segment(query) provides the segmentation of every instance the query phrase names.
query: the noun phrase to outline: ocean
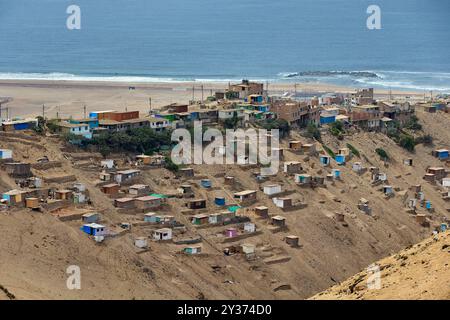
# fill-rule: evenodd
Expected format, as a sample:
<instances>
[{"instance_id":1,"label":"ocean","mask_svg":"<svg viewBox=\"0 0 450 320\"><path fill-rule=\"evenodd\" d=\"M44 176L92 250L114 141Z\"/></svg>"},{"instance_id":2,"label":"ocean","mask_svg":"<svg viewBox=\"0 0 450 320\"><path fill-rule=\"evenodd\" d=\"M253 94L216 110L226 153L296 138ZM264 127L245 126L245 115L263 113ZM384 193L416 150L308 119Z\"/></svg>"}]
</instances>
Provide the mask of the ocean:
<instances>
[{"instance_id":1,"label":"ocean","mask_svg":"<svg viewBox=\"0 0 450 320\"><path fill-rule=\"evenodd\" d=\"M0 79L30 79L128 81L133 82L192 81L231 81L245 78L264 81L321 82L349 86L450 92L450 0L244 0L0 0ZM81 10L81 30L68 30L66 26L67 6L77 4ZM368 5L378 5L381 10L381 30L369 30L366 25Z\"/></svg>"}]
</instances>

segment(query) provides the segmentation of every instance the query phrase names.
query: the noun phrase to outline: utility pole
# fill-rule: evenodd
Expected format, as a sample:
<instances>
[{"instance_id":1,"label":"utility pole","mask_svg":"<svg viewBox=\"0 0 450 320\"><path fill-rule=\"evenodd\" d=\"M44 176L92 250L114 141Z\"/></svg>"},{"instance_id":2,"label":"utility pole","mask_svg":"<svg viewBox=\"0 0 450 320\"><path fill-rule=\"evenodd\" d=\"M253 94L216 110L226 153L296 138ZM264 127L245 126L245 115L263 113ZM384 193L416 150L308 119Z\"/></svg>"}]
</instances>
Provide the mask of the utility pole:
<instances>
[{"instance_id":1,"label":"utility pole","mask_svg":"<svg viewBox=\"0 0 450 320\"><path fill-rule=\"evenodd\" d=\"M431 89L430 94L431 98L431 102L433 102L433 92Z\"/></svg>"},{"instance_id":2,"label":"utility pole","mask_svg":"<svg viewBox=\"0 0 450 320\"><path fill-rule=\"evenodd\" d=\"M149 114L151 114L152 110L152 100L150 96L149 98Z\"/></svg>"},{"instance_id":3,"label":"utility pole","mask_svg":"<svg viewBox=\"0 0 450 320\"><path fill-rule=\"evenodd\" d=\"M203 103L204 97L204 87L202 83L201 85L201 103Z\"/></svg>"},{"instance_id":4,"label":"utility pole","mask_svg":"<svg viewBox=\"0 0 450 320\"><path fill-rule=\"evenodd\" d=\"M297 95L297 83L295 83L294 86L294 94Z\"/></svg>"},{"instance_id":5,"label":"utility pole","mask_svg":"<svg viewBox=\"0 0 450 320\"><path fill-rule=\"evenodd\" d=\"M45 118L45 106L43 103L42 108L42 116L44 120Z\"/></svg>"},{"instance_id":6,"label":"utility pole","mask_svg":"<svg viewBox=\"0 0 450 320\"><path fill-rule=\"evenodd\" d=\"M195 85L193 85L192 90L192 102L194 102L195 96Z\"/></svg>"},{"instance_id":7,"label":"utility pole","mask_svg":"<svg viewBox=\"0 0 450 320\"><path fill-rule=\"evenodd\" d=\"M87 119L86 106L85 104L83 108L84 110L84 119Z\"/></svg>"}]
</instances>

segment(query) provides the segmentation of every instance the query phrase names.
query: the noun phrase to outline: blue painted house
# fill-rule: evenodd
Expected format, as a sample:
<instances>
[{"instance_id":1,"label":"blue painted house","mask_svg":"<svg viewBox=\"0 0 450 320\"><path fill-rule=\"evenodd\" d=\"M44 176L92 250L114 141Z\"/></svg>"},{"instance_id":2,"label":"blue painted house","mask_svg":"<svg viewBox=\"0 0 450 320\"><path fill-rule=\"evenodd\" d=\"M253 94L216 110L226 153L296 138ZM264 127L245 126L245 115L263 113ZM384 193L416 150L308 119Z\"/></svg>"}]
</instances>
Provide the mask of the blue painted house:
<instances>
[{"instance_id":1,"label":"blue painted house","mask_svg":"<svg viewBox=\"0 0 450 320\"><path fill-rule=\"evenodd\" d=\"M334 123L336 120L336 116L334 115L321 115L320 118L320 124L327 124Z\"/></svg>"},{"instance_id":2,"label":"blue painted house","mask_svg":"<svg viewBox=\"0 0 450 320\"><path fill-rule=\"evenodd\" d=\"M345 155L336 155L335 158L336 162L340 165L344 165L345 163Z\"/></svg>"},{"instance_id":3,"label":"blue painted house","mask_svg":"<svg viewBox=\"0 0 450 320\"><path fill-rule=\"evenodd\" d=\"M449 150L445 149L438 149L440 150L436 150L433 152L435 157L439 158L440 160L444 160L449 158Z\"/></svg>"},{"instance_id":4,"label":"blue painted house","mask_svg":"<svg viewBox=\"0 0 450 320\"><path fill-rule=\"evenodd\" d=\"M99 120L96 118L88 118L90 119L86 119L72 120L74 119L69 120L69 123L74 124L86 124L88 125L90 129L97 128L99 127Z\"/></svg>"},{"instance_id":5,"label":"blue painted house","mask_svg":"<svg viewBox=\"0 0 450 320\"><path fill-rule=\"evenodd\" d=\"M91 224L84 224L81 228L82 231L89 235L98 236L102 236L106 235L107 231L106 232L106 227L102 225L94 223L89 223Z\"/></svg>"}]
</instances>

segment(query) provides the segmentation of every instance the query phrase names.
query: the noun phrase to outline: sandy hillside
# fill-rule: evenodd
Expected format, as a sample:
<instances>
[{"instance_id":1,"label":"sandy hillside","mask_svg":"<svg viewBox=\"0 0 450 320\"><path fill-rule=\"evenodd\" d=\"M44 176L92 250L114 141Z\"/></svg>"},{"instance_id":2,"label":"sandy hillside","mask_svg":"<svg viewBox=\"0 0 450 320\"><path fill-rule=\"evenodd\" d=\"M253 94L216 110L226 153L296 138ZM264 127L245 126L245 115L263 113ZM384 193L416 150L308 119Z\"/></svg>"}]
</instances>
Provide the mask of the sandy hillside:
<instances>
[{"instance_id":1,"label":"sandy hillside","mask_svg":"<svg viewBox=\"0 0 450 320\"><path fill-rule=\"evenodd\" d=\"M374 263L379 266L381 273L381 289L368 289L367 283L372 274L365 271L361 272L337 285L312 297L311 299L366 299L443 299L447 300L450 299L450 287L448 281L450 278L450 233L446 232L427 239L400 252L394 255Z\"/></svg>"},{"instance_id":2,"label":"sandy hillside","mask_svg":"<svg viewBox=\"0 0 450 320\"><path fill-rule=\"evenodd\" d=\"M197 256L187 256L179 253L185 246L172 243L149 242L149 250L140 254L133 244L134 237L151 235L153 227L139 225L143 215L120 212L98 188L98 155L91 153L84 161L79 160L84 154L79 151L66 149L56 138L32 136L25 134L14 136L2 135L0 147L13 149L16 160L34 163L42 155L48 155L51 161L59 161L62 166L47 169L52 176L74 175L76 180L85 184L91 195L92 205L70 210L94 210L102 213L102 223L112 228L123 222L135 223L131 231L97 244L80 231L81 221L62 222L53 214L32 212L23 208L0 213L0 289L0 298L14 297L18 299L42 298L123 299L185 298L194 299L300 299L309 297L330 287L365 269L371 263L391 255L430 236L432 229L450 216L448 203L442 198L439 188L424 181L422 177L428 165L443 165L440 161L430 155L432 147L419 146L413 156L415 160L414 167L404 166L402 159L412 156L383 135L376 133L354 132L342 142L324 132L323 137L324 143L335 151L349 143L359 150L361 157L353 157L346 166L341 166L342 179L315 189L298 187L283 171L263 183L256 182L254 173L259 171L257 167L225 166L193 166L196 177L189 179L176 177L165 169L145 169L137 182L149 184L155 192L172 192L183 183L189 183L193 186L196 198L207 198L207 209L199 212L212 213L224 210L214 205L214 195L225 196L228 204L233 203L232 192L250 189L259 190L257 203L245 209L242 214L250 218L256 224L258 232L246 238L224 243L223 232L227 226L194 227L190 222L191 212L186 212L186 199L171 198L163 213L174 215L188 230L178 238L201 238L204 254ZM425 195L432 203L435 210L430 216L431 228L422 227L406 209L403 192L420 182ZM388 181L398 193L392 198L386 199L378 186L372 186L370 172L359 174L351 170L351 162L360 161L366 167L377 166L388 175ZM286 212L275 206L270 198L261 191L263 186L276 183L282 185L283 191L300 206ZM334 163L329 167L322 167L317 156L297 155L286 150L285 161L298 160L309 174L323 176L338 166ZM249 209L257 205L267 205L270 216L279 215L286 217L287 228L274 233L268 219L257 218ZM231 244L238 245L242 243L256 244L256 260L248 261L241 255L224 256L223 249ZM82 273L82 290L68 290L64 284L67 278L66 269L69 265L79 265ZM14 181L0 169L0 193L16 187ZM368 215L357 209L357 202L362 197L369 199L373 215ZM374 151L377 146L385 149L392 159L386 167ZM283 239L288 235L299 236L300 247L291 247ZM210 189L201 188L199 180L204 177L210 178L214 186ZM235 176L235 186L224 185L224 175ZM126 169L126 154L113 156ZM336 221L335 212L344 213L345 222ZM36 176L46 177L46 170L32 170ZM449 147L448 142L441 139L435 146ZM49 185L58 188L70 187L71 183ZM293 132L293 138L307 140ZM425 209L419 208L417 213L425 213ZM447 120L443 120L435 125L443 125Z\"/></svg>"}]
</instances>

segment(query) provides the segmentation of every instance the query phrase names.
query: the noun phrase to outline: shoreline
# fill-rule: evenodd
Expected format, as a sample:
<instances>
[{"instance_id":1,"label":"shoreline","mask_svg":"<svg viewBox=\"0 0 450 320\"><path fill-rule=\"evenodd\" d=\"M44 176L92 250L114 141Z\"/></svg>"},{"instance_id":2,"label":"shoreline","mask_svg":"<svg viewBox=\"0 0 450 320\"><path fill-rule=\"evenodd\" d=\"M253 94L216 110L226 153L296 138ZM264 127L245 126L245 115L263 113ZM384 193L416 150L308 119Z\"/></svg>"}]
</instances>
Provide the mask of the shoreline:
<instances>
[{"instance_id":1,"label":"shoreline","mask_svg":"<svg viewBox=\"0 0 450 320\"><path fill-rule=\"evenodd\" d=\"M59 80L0 80L0 97L12 97L12 101L3 105L3 112L9 111L9 118L18 117L24 117L42 115L42 105L46 105L45 116L76 117L84 116L83 109L85 104L89 112L113 109L119 110L132 109L147 113L150 107L149 98L152 102L152 108L156 108L173 103L188 103L194 95L194 100L201 100L203 86L203 99L217 91L223 90L228 86L228 82L201 82L197 81L175 82L127 82ZM317 95L328 93L348 93L355 92L356 88L318 82L298 83L296 85L298 93ZM269 82L269 94L282 94L286 92L294 92L295 82ZM424 95L423 91L404 90L392 90L391 93L394 98L402 99L408 97L412 99L422 99ZM375 96L382 99L389 97L389 89L375 89ZM131 91L129 87L136 87Z\"/></svg>"}]
</instances>

